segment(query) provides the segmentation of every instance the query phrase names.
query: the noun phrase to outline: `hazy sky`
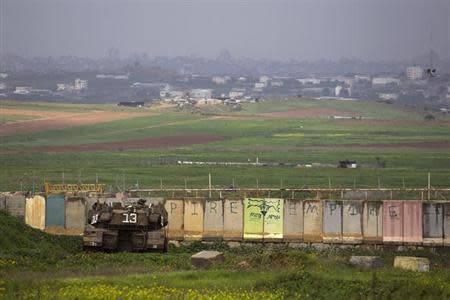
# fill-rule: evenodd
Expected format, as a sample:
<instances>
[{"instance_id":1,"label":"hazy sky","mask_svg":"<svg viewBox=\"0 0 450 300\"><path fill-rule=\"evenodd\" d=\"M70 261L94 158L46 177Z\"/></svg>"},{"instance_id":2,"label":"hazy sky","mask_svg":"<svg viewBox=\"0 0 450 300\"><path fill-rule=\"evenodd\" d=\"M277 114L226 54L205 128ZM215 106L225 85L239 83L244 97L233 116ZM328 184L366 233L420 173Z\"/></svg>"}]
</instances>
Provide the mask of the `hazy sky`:
<instances>
[{"instance_id":1,"label":"hazy sky","mask_svg":"<svg viewBox=\"0 0 450 300\"><path fill-rule=\"evenodd\" d=\"M164 56L193 55L213 58L226 49L234 56L243 56L261 58L315 60L320 59L361 58L367 60L404 60L434 50L443 58L450 59L450 0L307 0L237 1L213 0L205 1L169 0L161 1L75 0L71 1L55 0L0 0L0 29L1 37L0 54L11 53L26 56L49 56L72 55L92 57L101 57L112 47L118 49L122 57L137 53L145 53L151 56Z\"/></svg>"}]
</instances>

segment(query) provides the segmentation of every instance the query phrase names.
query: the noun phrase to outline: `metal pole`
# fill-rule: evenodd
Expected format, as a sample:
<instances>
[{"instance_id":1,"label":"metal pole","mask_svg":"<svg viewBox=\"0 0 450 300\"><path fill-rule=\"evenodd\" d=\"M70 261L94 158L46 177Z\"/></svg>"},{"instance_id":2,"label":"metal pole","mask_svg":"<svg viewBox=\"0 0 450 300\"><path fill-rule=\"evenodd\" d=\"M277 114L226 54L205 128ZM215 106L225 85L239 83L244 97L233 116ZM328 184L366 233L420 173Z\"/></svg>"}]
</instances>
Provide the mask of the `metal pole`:
<instances>
[{"instance_id":1,"label":"metal pole","mask_svg":"<svg viewBox=\"0 0 450 300\"><path fill-rule=\"evenodd\" d=\"M431 190L430 192L431 186L431 175L429 171L428 174L428 200L430 200L430 194Z\"/></svg>"},{"instance_id":2,"label":"metal pole","mask_svg":"<svg viewBox=\"0 0 450 300\"><path fill-rule=\"evenodd\" d=\"M209 172L209 198L211 198L211 187L212 189L211 180L211 175Z\"/></svg>"},{"instance_id":3,"label":"metal pole","mask_svg":"<svg viewBox=\"0 0 450 300\"><path fill-rule=\"evenodd\" d=\"M125 178L124 171L123 169L122 176L122 191L125 192Z\"/></svg>"},{"instance_id":4,"label":"metal pole","mask_svg":"<svg viewBox=\"0 0 450 300\"><path fill-rule=\"evenodd\" d=\"M232 186L234 190L235 187L235 178L233 177L232 182Z\"/></svg>"},{"instance_id":5,"label":"metal pole","mask_svg":"<svg viewBox=\"0 0 450 300\"><path fill-rule=\"evenodd\" d=\"M33 196L35 193L35 174L33 170L32 175L32 186Z\"/></svg>"},{"instance_id":6,"label":"metal pole","mask_svg":"<svg viewBox=\"0 0 450 300\"><path fill-rule=\"evenodd\" d=\"M62 175L62 183L65 184L65 174L63 170Z\"/></svg>"},{"instance_id":7,"label":"metal pole","mask_svg":"<svg viewBox=\"0 0 450 300\"><path fill-rule=\"evenodd\" d=\"M96 173L96 184L98 184L98 173Z\"/></svg>"},{"instance_id":8,"label":"metal pole","mask_svg":"<svg viewBox=\"0 0 450 300\"><path fill-rule=\"evenodd\" d=\"M163 181L161 176L160 178L160 189L162 192L163 188Z\"/></svg>"},{"instance_id":9,"label":"metal pole","mask_svg":"<svg viewBox=\"0 0 450 300\"><path fill-rule=\"evenodd\" d=\"M381 188L380 179L378 176L378 188Z\"/></svg>"}]
</instances>

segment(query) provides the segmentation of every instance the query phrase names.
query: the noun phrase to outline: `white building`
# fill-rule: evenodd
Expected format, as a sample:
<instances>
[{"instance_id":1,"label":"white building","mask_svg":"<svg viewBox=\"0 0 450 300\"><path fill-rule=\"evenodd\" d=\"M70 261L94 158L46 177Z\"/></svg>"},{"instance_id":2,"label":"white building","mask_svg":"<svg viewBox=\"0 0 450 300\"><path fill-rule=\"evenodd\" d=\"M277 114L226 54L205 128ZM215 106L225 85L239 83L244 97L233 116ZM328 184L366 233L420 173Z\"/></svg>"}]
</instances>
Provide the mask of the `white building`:
<instances>
[{"instance_id":1,"label":"white building","mask_svg":"<svg viewBox=\"0 0 450 300\"><path fill-rule=\"evenodd\" d=\"M315 78L300 78L296 80L303 85L308 84L319 84L323 81L321 79Z\"/></svg>"},{"instance_id":2,"label":"white building","mask_svg":"<svg viewBox=\"0 0 450 300\"><path fill-rule=\"evenodd\" d=\"M88 88L88 80L84 80L80 79L76 78L78 79L75 79L74 85L74 89L77 90L83 90Z\"/></svg>"},{"instance_id":3,"label":"white building","mask_svg":"<svg viewBox=\"0 0 450 300\"><path fill-rule=\"evenodd\" d=\"M192 89L189 94L191 98L198 99L208 99L212 98L212 90L210 89Z\"/></svg>"},{"instance_id":4,"label":"white building","mask_svg":"<svg viewBox=\"0 0 450 300\"><path fill-rule=\"evenodd\" d=\"M335 96L338 97L340 95L341 91L343 88L343 87L339 85L335 87Z\"/></svg>"},{"instance_id":5,"label":"white building","mask_svg":"<svg viewBox=\"0 0 450 300\"><path fill-rule=\"evenodd\" d=\"M399 96L397 93L379 93L378 95L379 99L388 100L397 100Z\"/></svg>"},{"instance_id":6,"label":"white building","mask_svg":"<svg viewBox=\"0 0 450 300\"><path fill-rule=\"evenodd\" d=\"M22 95L26 95L31 93L31 87L25 86L18 86L14 89L16 90L12 93Z\"/></svg>"},{"instance_id":7,"label":"white building","mask_svg":"<svg viewBox=\"0 0 450 300\"><path fill-rule=\"evenodd\" d=\"M394 84L399 85L401 80L393 77L386 76L388 77L374 77L372 80L372 85L385 85L393 83Z\"/></svg>"},{"instance_id":8,"label":"white building","mask_svg":"<svg viewBox=\"0 0 450 300\"><path fill-rule=\"evenodd\" d=\"M267 86L269 82L271 79L271 78L265 75L261 76L260 75L259 82L264 84L264 86Z\"/></svg>"},{"instance_id":9,"label":"white building","mask_svg":"<svg viewBox=\"0 0 450 300\"><path fill-rule=\"evenodd\" d=\"M406 68L406 76L408 80L418 80L422 78L423 76L423 69L419 66L411 66Z\"/></svg>"},{"instance_id":10,"label":"white building","mask_svg":"<svg viewBox=\"0 0 450 300\"><path fill-rule=\"evenodd\" d=\"M7 88L7 87L6 83L0 82L0 90L3 90Z\"/></svg>"},{"instance_id":11,"label":"white building","mask_svg":"<svg viewBox=\"0 0 450 300\"><path fill-rule=\"evenodd\" d=\"M246 91L245 89L232 89L229 93L229 97L232 99L238 99L243 97Z\"/></svg>"},{"instance_id":12,"label":"white building","mask_svg":"<svg viewBox=\"0 0 450 300\"><path fill-rule=\"evenodd\" d=\"M69 84L61 83L57 83L57 91L65 91L72 90L73 88L73 86Z\"/></svg>"},{"instance_id":13,"label":"white building","mask_svg":"<svg viewBox=\"0 0 450 300\"><path fill-rule=\"evenodd\" d=\"M355 75L354 78L355 82L371 82L371 77L367 75Z\"/></svg>"},{"instance_id":14,"label":"white building","mask_svg":"<svg viewBox=\"0 0 450 300\"><path fill-rule=\"evenodd\" d=\"M246 77L240 77L239 76L238 81L245 82L247 80Z\"/></svg>"},{"instance_id":15,"label":"white building","mask_svg":"<svg viewBox=\"0 0 450 300\"><path fill-rule=\"evenodd\" d=\"M0 78L4 79L8 77L8 74L6 73L0 73Z\"/></svg>"},{"instance_id":16,"label":"white building","mask_svg":"<svg viewBox=\"0 0 450 300\"><path fill-rule=\"evenodd\" d=\"M261 82L257 82L254 84L254 88L256 89L260 89L262 90L265 86L266 88L266 83Z\"/></svg>"},{"instance_id":17,"label":"white building","mask_svg":"<svg viewBox=\"0 0 450 300\"><path fill-rule=\"evenodd\" d=\"M275 80L271 81L271 86L274 87L282 87L284 85L283 81L279 80Z\"/></svg>"},{"instance_id":18,"label":"white building","mask_svg":"<svg viewBox=\"0 0 450 300\"><path fill-rule=\"evenodd\" d=\"M212 78L212 82L214 82L216 84L221 85L226 84L227 80L227 79L228 78L219 76L215 76L213 77Z\"/></svg>"}]
</instances>

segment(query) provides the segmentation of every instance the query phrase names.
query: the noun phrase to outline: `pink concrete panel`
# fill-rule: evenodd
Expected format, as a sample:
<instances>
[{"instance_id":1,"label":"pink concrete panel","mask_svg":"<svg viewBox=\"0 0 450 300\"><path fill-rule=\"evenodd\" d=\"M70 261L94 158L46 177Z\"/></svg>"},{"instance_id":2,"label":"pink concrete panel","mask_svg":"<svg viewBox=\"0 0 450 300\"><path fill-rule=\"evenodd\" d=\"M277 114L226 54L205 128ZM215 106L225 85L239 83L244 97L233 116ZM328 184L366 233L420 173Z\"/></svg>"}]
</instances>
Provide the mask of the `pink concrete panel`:
<instances>
[{"instance_id":1,"label":"pink concrete panel","mask_svg":"<svg viewBox=\"0 0 450 300\"><path fill-rule=\"evenodd\" d=\"M422 203L419 201L403 201L403 242L409 244L421 244L423 240L422 235L423 230L422 225Z\"/></svg>"},{"instance_id":2,"label":"pink concrete panel","mask_svg":"<svg viewBox=\"0 0 450 300\"><path fill-rule=\"evenodd\" d=\"M383 201L383 243L402 243L403 239L403 205L402 201Z\"/></svg>"}]
</instances>

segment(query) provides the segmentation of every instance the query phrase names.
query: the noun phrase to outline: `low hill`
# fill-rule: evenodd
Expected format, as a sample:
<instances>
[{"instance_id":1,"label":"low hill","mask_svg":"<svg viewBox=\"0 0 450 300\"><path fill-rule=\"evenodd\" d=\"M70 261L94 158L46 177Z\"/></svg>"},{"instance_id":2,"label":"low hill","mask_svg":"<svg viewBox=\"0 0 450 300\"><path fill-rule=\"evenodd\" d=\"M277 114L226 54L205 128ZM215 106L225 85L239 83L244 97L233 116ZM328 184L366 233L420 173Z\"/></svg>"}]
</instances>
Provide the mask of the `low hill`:
<instances>
[{"instance_id":1,"label":"low hill","mask_svg":"<svg viewBox=\"0 0 450 300\"><path fill-rule=\"evenodd\" d=\"M7 212L0 210L0 226L1 230L0 239L0 257L17 256L21 256L46 257L50 256L57 257L62 257L66 255L81 251L81 241L79 237L57 236L48 234L33 228L25 224L15 217L11 216Z\"/></svg>"}]
</instances>

